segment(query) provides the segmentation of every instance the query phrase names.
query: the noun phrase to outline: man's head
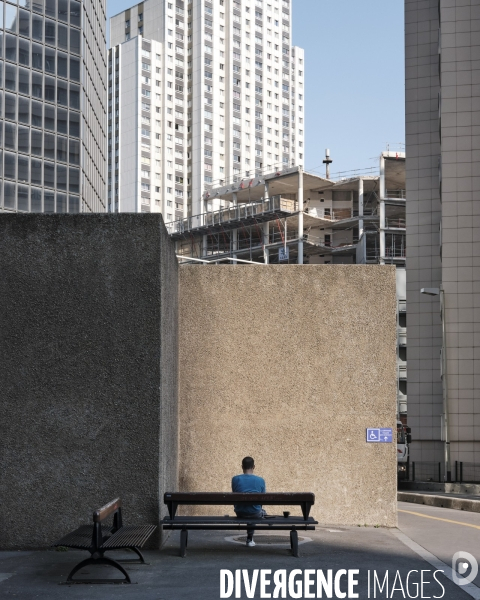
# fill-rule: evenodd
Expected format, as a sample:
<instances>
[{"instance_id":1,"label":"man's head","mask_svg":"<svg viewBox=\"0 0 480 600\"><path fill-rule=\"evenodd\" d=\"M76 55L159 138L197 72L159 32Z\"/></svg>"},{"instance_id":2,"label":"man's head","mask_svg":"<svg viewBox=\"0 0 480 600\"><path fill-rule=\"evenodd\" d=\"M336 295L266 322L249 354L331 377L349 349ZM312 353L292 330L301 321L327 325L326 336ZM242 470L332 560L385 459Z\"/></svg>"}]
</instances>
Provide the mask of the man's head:
<instances>
[{"instance_id":1,"label":"man's head","mask_svg":"<svg viewBox=\"0 0 480 600\"><path fill-rule=\"evenodd\" d=\"M253 472L255 468L254 460L252 457L248 456L242 460L242 469L244 473L253 473Z\"/></svg>"}]
</instances>

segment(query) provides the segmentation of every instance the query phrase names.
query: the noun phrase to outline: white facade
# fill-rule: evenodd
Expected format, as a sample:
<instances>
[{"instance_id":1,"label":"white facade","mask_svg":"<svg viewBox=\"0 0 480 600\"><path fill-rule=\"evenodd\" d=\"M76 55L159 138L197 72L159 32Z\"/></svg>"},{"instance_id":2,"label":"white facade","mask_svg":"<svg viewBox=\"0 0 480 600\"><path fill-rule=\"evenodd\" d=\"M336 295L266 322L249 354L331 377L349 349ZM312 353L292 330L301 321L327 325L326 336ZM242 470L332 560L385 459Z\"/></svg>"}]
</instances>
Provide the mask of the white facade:
<instances>
[{"instance_id":1,"label":"white facade","mask_svg":"<svg viewBox=\"0 0 480 600\"><path fill-rule=\"evenodd\" d=\"M180 1L148 0L111 18L110 89L112 103L109 118L110 137L109 174L109 208L114 211L161 210L167 222L218 208L222 203L208 196L208 190L244 177L249 177L304 163L304 55L302 49L291 46L291 0L220 0L214 3L204 0ZM142 110L142 90L150 92L150 111ZM142 49L151 44L151 63L142 59ZM150 171L143 167L142 156L150 159ZM146 151L147 133L150 138L150 152ZM146 128L149 111L150 127Z\"/></svg>"}]
</instances>

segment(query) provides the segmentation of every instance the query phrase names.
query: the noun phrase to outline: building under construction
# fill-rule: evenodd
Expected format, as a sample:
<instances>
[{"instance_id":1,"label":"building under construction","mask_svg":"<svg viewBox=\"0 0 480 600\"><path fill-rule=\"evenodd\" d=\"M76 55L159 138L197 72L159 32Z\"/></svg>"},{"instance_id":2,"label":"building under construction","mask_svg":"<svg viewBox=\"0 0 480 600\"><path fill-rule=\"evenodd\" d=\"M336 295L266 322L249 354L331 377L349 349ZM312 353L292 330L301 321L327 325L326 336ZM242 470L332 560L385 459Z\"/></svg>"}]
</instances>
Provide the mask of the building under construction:
<instances>
[{"instance_id":1,"label":"building under construction","mask_svg":"<svg viewBox=\"0 0 480 600\"><path fill-rule=\"evenodd\" d=\"M320 176L295 167L271 173L259 174L249 179L237 179L226 185L206 191L203 197L204 213L166 224L168 231L175 242L180 262L217 263L248 261L259 263L294 264L392 264L397 266L398 333L398 413L404 417L407 410L406 377L406 303L405 282L406 236L405 153L388 151L381 154L379 172L375 175L357 175L335 179ZM330 161L327 155L327 174Z\"/></svg>"}]
</instances>

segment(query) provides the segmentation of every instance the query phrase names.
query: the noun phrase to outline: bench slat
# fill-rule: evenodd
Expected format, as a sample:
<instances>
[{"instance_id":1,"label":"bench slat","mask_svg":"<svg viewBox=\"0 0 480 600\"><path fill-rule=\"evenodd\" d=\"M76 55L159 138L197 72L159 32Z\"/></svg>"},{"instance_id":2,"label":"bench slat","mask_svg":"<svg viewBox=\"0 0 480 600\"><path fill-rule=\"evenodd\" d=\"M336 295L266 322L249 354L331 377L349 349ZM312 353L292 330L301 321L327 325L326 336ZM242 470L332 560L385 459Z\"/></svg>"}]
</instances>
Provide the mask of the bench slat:
<instances>
[{"instance_id":1,"label":"bench slat","mask_svg":"<svg viewBox=\"0 0 480 600\"><path fill-rule=\"evenodd\" d=\"M259 524L270 526L277 526L279 525L287 527L291 525L303 524L308 523L315 524L319 523L310 517L306 520L301 517L291 517L285 518L282 516L276 516L272 518L252 519L229 516L222 517L214 516L178 516L173 519L166 517L162 520L162 525L175 524L184 524L188 526L192 524L199 525L230 524L234 525L250 523Z\"/></svg>"},{"instance_id":2,"label":"bench slat","mask_svg":"<svg viewBox=\"0 0 480 600\"><path fill-rule=\"evenodd\" d=\"M82 549L88 549L92 547L92 525L84 525L66 535L54 544L53 547L57 547L61 546ZM109 535L111 530L110 528L103 528L102 531L103 536Z\"/></svg>"},{"instance_id":3,"label":"bench slat","mask_svg":"<svg viewBox=\"0 0 480 600\"><path fill-rule=\"evenodd\" d=\"M249 529L249 524L244 523L232 524L215 524L207 526L200 524L193 524L186 526L185 524L173 522L164 525L164 529L168 530L193 531L199 530L204 531L216 531L214 530L229 531L238 530L243 531ZM301 523L289 526L277 525L255 524L255 531L299 531L314 531L317 522L302 521Z\"/></svg>"},{"instance_id":4,"label":"bench slat","mask_svg":"<svg viewBox=\"0 0 480 600\"><path fill-rule=\"evenodd\" d=\"M143 546L156 529L157 525L146 525L142 526L123 526L120 530L113 534L102 544L101 549L116 549L132 547L142 548Z\"/></svg>"}]
</instances>

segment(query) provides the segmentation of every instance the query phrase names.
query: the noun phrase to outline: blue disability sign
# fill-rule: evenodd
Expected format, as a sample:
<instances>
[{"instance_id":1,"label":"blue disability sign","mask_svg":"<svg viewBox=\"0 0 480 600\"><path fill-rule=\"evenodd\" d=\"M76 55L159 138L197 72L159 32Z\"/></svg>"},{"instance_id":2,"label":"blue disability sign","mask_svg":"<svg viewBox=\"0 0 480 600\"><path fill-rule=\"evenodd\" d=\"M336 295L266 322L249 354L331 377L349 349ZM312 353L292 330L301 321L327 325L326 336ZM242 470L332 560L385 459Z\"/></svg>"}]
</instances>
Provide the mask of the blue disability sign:
<instances>
[{"instance_id":1,"label":"blue disability sign","mask_svg":"<svg viewBox=\"0 0 480 600\"><path fill-rule=\"evenodd\" d=\"M366 441L372 443L389 443L393 442L393 432L392 428L367 428L366 433Z\"/></svg>"}]
</instances>

